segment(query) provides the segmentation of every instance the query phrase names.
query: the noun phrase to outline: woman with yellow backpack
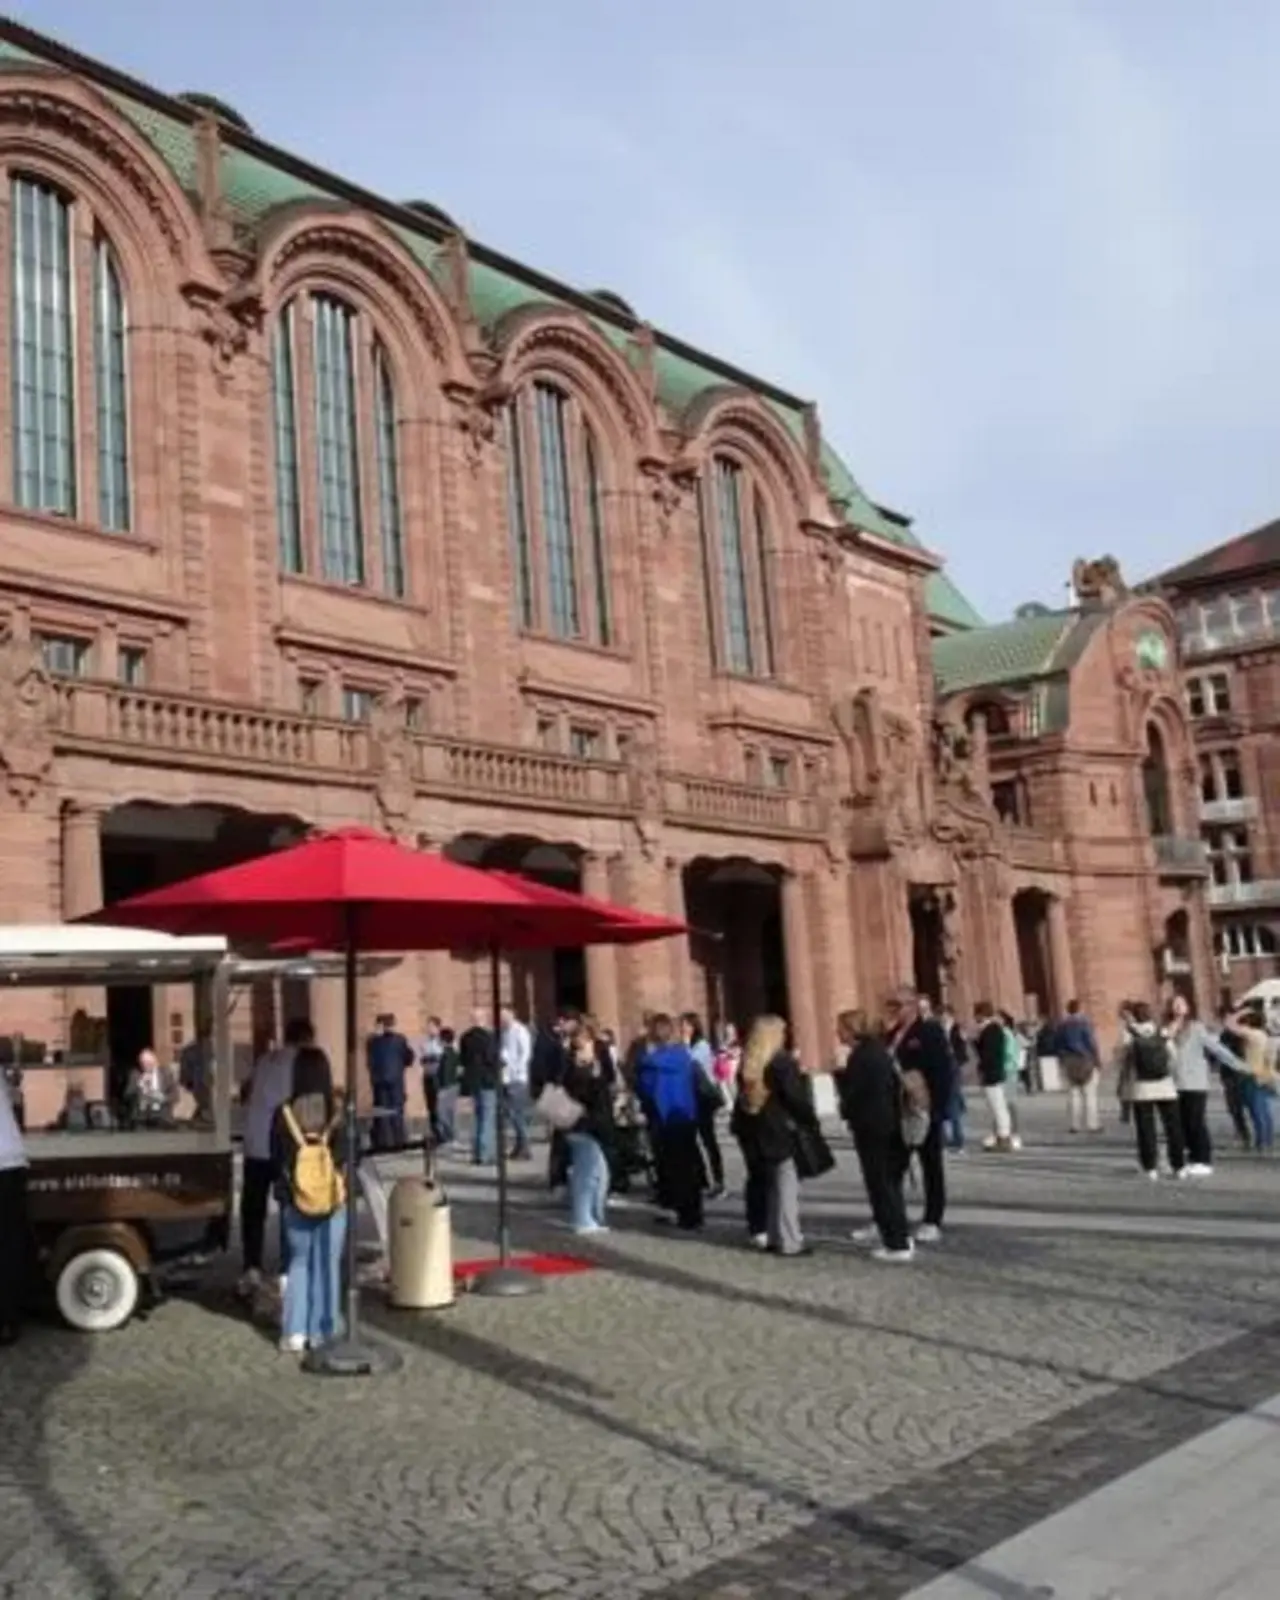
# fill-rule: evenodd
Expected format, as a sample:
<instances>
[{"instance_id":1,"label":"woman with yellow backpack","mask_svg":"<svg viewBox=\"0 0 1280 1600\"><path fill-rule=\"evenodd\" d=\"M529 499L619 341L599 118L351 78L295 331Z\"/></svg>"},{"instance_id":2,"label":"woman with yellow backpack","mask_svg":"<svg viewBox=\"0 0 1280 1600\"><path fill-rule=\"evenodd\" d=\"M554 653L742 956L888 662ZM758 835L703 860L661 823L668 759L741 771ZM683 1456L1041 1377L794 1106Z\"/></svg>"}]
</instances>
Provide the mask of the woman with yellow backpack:
<instances>
[{"instance_id":1,"label":"woman with yellow backpack","mask_svg":"<svg viewBox=\"0 0 1280 1600\"><path fill-rule=\"evenodd\" d=\"M278 1196L289 1253L283 1305L281 1350L300 1353L329 1343L340 1335L341 1274L346 1225L346 1190L341 1167L342 1116L335 1097L329 1060L321 1049L309 1045L296 1051L291 1096L277 1111L272 1132L273 1156L278 1177Z\"/></svg>"}]
</instances>

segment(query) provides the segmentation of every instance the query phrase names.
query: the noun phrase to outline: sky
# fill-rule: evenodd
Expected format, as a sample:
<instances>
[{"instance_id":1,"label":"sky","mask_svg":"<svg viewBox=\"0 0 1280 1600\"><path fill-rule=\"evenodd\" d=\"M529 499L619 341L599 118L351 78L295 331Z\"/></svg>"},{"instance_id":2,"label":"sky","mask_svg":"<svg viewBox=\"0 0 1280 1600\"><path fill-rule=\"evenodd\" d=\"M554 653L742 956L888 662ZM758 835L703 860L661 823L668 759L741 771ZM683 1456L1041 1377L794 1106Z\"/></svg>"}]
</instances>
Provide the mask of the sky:
<instances>
[{"instance_id":1,"label":"sky","mask_svg":"<svg viewBox=\"0 0 1280 1600\"><path fill-rule=\"evenodd\" d=\"M1280 211L1274 154L1280 147L1280 4L1256 0L748 0L228 0L189 11L171 0L10 0L9 14L167 90L213 92L239 109L260 136L391 198L424 197L443 207L474 238L582 288L613 288L655 326L819 404L824 430L872 498L904 511L986 618L998 621L1027 599L1061 604L1074 557L1114 554L1131 582L1280 514Z\"/></svg>"}]
</instances>

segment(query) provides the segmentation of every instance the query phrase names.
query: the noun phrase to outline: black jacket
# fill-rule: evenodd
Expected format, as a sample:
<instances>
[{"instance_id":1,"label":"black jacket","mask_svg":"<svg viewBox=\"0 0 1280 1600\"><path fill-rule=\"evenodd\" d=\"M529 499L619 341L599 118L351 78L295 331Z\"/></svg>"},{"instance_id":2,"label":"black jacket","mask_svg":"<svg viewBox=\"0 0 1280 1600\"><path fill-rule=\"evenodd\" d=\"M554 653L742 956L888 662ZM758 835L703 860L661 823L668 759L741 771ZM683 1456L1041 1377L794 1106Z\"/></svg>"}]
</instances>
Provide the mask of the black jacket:
<instances>
[{"instance_id":1,"label":"black jacket","mask_svg":"<svg viewBox=\"0 0 1280 1600\"><path fill-rule=\"evenodd\" d=\"M996 1019L992 1018L983 1025L977 1041L978 1067L980 1081L983 1087L992 1087L1003 1084L1006 1077L1004 1026Z\"/></svg>"},{"instance_id":2,"label":"black jacket","mask_svg":"<svg viewBox=\"0 0 1280 1600\"><path fill-rule=\"evenodd\" d=\"M820 1128L809 1087L793 1056L780 1050L765 1068L764 1081L770 1095L759 1112L751 1115L740 1096L734 1118L734 1129L749 1164L756 1162L774 1165L784 1162L794 1155L793 1128L796 1124Z\"/></svg>"},{"instance_id":3,"label":"black jacket","mask_svg":"<svg viewBox=\"0 0 1280 1600\"><path fill-rule=\"evenodd\" d=\"M534 1032L530 1065L530 1092L535 1102L545 1087L551 1084L562 1084L570 1065L563 1039L553 1030L540 1026Z\"/></svg>"},{"instance_id":4,"label":"black jacket","mask_svg":"<svg viewBox=\"0 0 1280 1600\"><path fill-rule=\"evenodd\" d=\"M462 1034L457 1044L461 1070L460 1087L463 1096L470 1097L483 1090L497 1090L501 1080L500 1058L497 1040L490 1029L474 1024Z\"/></svg>"},{"instance_id":5,"label":"black jacket","mask_svg":"<svg viewBox=\"0 0 1280 1600\"><path fill-rule=\"evenodd\" d=\"M836 1084L842 1117L856 1141L893 1142L900 1139L902 1103L901 1081L891 1054L881 1039L864 1036L850 1051L844 1068L836 1074Z\"/></svg>"},{"instance_id":6,"label":"black jacket","mask_svg":"<svg viewBox=\"0 0 1280 1600\"><path fill-rule=\"evenodd\" d=\"M954 1085L956 1068L944 1026L933 1017L916 1017L899 1036L895 1051L899 1067L904 1071L914 1070L922 1072L929 1090L933 1121L944 1120Z\"/></svg>"},{"instance_id":7,"label":"black jacket","mask_svg":"<svg viewBox=\"0 0 1280 1600\"><path fill-rule=\"evenodd\" d=\"M594 1072L575 1063L570 1063L562 1083L563 1090L584 1108L584 1115L572 1131L590 1135L607 1149L614 1133L613 1101L614 1083L611 1069L607 1072L600 1067Z\"/></svg>"}]
</instances>

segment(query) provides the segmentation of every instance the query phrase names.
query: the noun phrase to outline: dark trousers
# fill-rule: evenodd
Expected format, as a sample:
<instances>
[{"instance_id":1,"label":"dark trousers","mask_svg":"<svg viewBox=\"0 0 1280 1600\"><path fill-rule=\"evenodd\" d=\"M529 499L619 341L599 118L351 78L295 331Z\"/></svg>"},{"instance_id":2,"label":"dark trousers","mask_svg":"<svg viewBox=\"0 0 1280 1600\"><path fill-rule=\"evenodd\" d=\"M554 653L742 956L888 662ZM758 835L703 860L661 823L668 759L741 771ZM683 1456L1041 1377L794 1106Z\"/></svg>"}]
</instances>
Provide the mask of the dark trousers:
<instances>
[{"instance_id":1,"label":"dark trousers","mask_svg":"<svg viewBox=\"0 0 1280 1600\"><path fill-rule=\"evenodd\" d=\"M1166 1100L1154 1102L1133 1101L1133 1110L1139 1161L1143 1170L1149 1172L1157 1170L1158 1158L1157 1115L1163 1127L1169 1164L1174 1171L1181 1170L1185 1161L1185 1148L1178 1100Z\"/></svg>"},{"instance_id":2,"label":"dark trousers","mask_svg":"<svg viewBox=\"0 0 1280 1600\"><path fill-rule=\"evenodd\" d=\"M1242 1075L1233 1069L1225 1068L1220 1072L1226 1106L1239 1142L1246 1149L1251 1147L1253 1140L1246 1114Z\"/></svg>"},{"instance_id":3,"label":"dark trousers","mask_svg":"<svg viewBox=\"0 0 1280 1600\"><path fill-rule=\"evenodd\" d=\"M242 1263L245 1271L261 1271L263 1266L265 1230L269 1201L275 1176L275 1166L272 1160L246 1157L243 1166L240 1212ZM287 1241L282 1223L281 1227L279 1272L283 1275L287 1270Z\"/></svg>"},{"instance_id":4,"label":"dark trousers","mask_svg":"<svg viewBox=\"0 0 1280 1600\"><path fill-rule=\"evenodd\" d=\"M375 1150L391 1150L403 1148L407 1141L404 1115L405 1105L405 1092L403 1082L376 1080L372 1083L374 1115L372 1126L372 1145Z\"/></svg>"},{"instance_id":5,"label":"dark trousers","mask_svg":"<svg viewBox=\"0 0 1280 1600\"><path fill-rule=\"evenodd\" d=\"M1179 1091L1179 1113L1187 1160L1191 1165L1212 1166L1212 1145L1207 1120L1207 1091L1186 1091Z\"/></svg>"},{"instance_id":6,"label":"dark trousers","mask_svg":"<svg viewBox=\"0 0 1280 1600\"><path fill-rule=\"evenodd\" d=\"M942 1131L942 1122L934 1120L931 1124L927 1137L917 1151L924 1192L924 1206L923 1223L941 1227L946 1209L947 1196Z\"/></svg>"},{"instance_id":7,"label":"dark trousers","mask_svg":"<svg viewBox=\"0 0 1280 1600\"><path fill-rule=\"evenodd\" d=\"M700 1103L698 1114L698 1134L705 1171L711 1187L719 1190L724 1188L724 1171L722 1155L718 1140L716 1122L719 1106L706 1102Z\"/></svg>"},{"instance_id":8,"label":"dark trousers","mask_svg":"<svg viewBox=\"0 0 1280 1600\"><path fill-rule=\"evenodd\" d=\"M757 1159L745 1157L746 1163L745 1203L747 1232L752 1239L766 1236L768 1223L768 1199L770 1176L767 1164Z\"/></svg>"},{"instance_id":9,"label":"dark trousers","mask_svg":"<svg viewBox=\"0 0 1280 1600\"><path fill-rule=\"evenodd\" d=\"M681 1228L692 1229L701 1227L703 1219L702 1182L702 1166L696 1125L688 1123L675 1123L662 1126L658 1139L658 1161L660 1176L660 1189L668 1206L675 1212L677 1223Z\"/></svg>"},{"instance_id":10,"label":"dark trousers","mask_svg":"<svg viewBox=\"0 0 1280 1600\"><path fill-rule=\"evenodd\" d=\"M861 1139L855 1138L855 1145L873 1218L885 1247L892 1250L905 1250L909 1243L909 1231L903 1189L906 1166L906 1154L899 1141Z\"/></svg>"},{"instance_id":11,"label":"dark trousers","mask_svg":"<svg viewBox=\"0 0 1280 1600\"><path fill-rule=\"evenodd\" d=\"M432 1141L438 1145L443 1142L439 1111L440 1093L437 1079L434 1074L424 1073L423 1077L424 1099L427 1111Z\"/></svg>"},{"instance_id":12,"label":"dark trousers","mask_svg":"<svg viewBox=\"0 0 1280 1600\"><path fill-rule=\"evenodd\" d=\"M22 1320L28 1286L30 1247L27 1226L26 1196L27 1168L0 1169L0 1335L16 1332Z\"/></svg>"}]
</instances>

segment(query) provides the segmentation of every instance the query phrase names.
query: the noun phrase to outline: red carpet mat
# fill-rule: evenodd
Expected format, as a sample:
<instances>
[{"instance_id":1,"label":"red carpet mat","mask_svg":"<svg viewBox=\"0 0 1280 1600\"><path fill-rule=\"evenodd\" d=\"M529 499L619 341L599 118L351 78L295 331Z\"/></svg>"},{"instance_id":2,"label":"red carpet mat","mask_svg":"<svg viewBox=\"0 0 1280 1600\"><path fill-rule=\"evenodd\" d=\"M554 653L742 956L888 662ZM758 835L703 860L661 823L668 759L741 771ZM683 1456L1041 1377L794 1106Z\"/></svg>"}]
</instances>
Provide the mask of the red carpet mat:
<instances>
[{"instance_id":1,"label":"red carpet mat","mask_svg":"<svg viewBox=\"0 0 1280 1600\"><path fill-rule=\"evenodd\" d=\"M593 1270L598 1264L578 1257L543 1253L541 1254L517 1255L510 1257L510 1266L544 1276L572 1275ZM463 1285L468 1285L479 1275L498 1265L496 1257L458 1262L454 1264L454 1280Z\"/></svg>"}]
</instances>

